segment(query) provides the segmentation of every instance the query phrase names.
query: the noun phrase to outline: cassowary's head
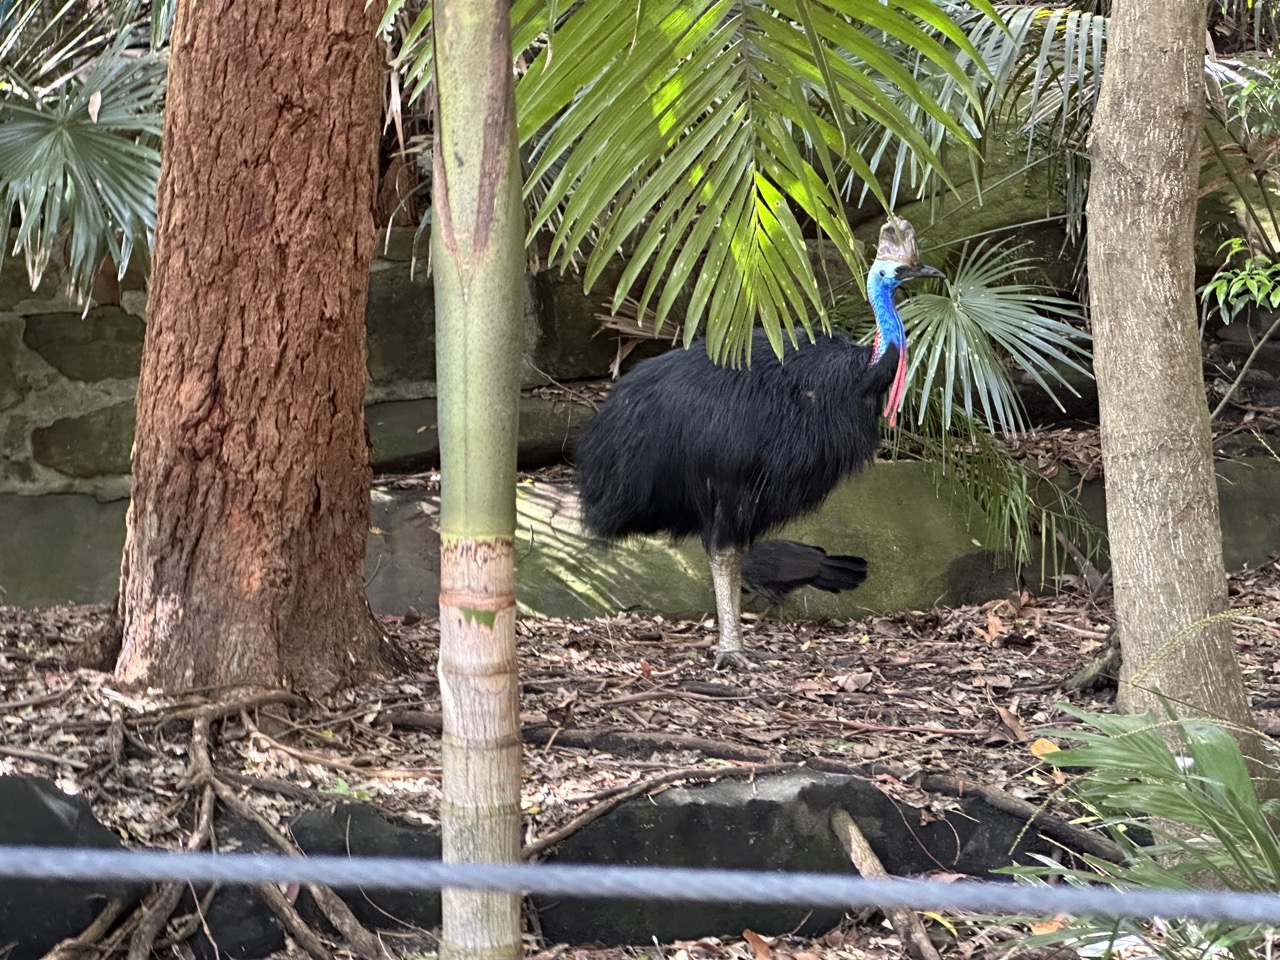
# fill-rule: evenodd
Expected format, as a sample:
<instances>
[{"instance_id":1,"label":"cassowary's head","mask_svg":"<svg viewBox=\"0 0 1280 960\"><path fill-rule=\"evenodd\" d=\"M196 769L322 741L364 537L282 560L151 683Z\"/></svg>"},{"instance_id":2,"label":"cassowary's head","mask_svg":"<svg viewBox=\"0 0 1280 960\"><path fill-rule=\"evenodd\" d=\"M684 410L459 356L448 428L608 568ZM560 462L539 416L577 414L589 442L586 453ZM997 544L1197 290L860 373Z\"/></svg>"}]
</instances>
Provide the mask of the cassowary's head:
<instances>
[{"instance_id":1,"label":"cassowary's head","mask_svg":"<svg viewBox=\"0 0 1280 960\"><path fill-rule=\"evenodd\" d=\"M884 414L892 425L896 425L896 416L904 395L907 369L905 332L893 299L893 291L905 280L915 277L943 277L942 273L933 267L890 260L876 260L872 265L868 276L867 293L875 315L877 328L871 363L877 363L890 343L898 348L898 366L890 388Z\"/></svg>"}]
</instances>

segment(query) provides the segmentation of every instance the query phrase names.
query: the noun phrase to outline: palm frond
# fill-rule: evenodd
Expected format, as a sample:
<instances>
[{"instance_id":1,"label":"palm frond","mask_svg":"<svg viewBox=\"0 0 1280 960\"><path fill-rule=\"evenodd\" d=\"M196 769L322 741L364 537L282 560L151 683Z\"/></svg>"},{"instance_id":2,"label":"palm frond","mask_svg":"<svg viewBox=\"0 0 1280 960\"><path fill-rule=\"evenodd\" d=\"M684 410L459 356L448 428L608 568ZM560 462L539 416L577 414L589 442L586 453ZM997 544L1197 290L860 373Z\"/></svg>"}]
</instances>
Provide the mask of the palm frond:
<instances>
[{"instance_id":1,"label":"palm frond","mask_svg":"<svg viewBox=\"0 0 1280 960\"><path fill-rule=\"evenodd\" d=\"M1091 561L1100 556L1102 535L1085 514L1075 497L1068 491L1032 471L1027 465L1015 459L984 423L960 413L954 430L943 429L935 406L918 430L900 429L892 440L896 455L916 456L934 465L940 483L963 487L973 500L986 532L982 543L1020 568L1039 556L1042 578L1062 574L1063 547L1073 548Z\"/></svg>"},{"instance_id":2,"label":"palm frond","mask_svg":"<svg viewBox=\"0 0 1280 960\"><path fill-rule=\"evenodd\" d=\"M87 291L106 257L111 257L121 275L136 254L146 257L155 228L155 193L159 169L160 108L164 90L165 64L159 53L127 51L131 30L120 19L129 9L90 13L69 3L55 11L52 19L41 20L38 0L15 3L0 26L0 44L13 52L0 95L0 216L18 221L14 252L24 254L32 285L37 284L57 243L66 242L67 285L78 294Z\"/></svg>"},{"instance_id":3,"label":"palm frond","mask_svg":"<svg viewBox=\"0 0 1280 960\"><path fill-rule=\"evenodd\" d=\"M1123 856L1117 863L1083 854L1084 869L1037 856L1036 863L1003 870L1031 883L1107 884L1117 889L1203 889L1273 892L1280 881L1280 837L1275 830L1276 800L1260 799L1236 738L1242 733L1214 720L1179 719L1166 701L1163 715L1124 716L1093 713L1064 705L1063 710L1088 724L1089 728L1058 731L1056 735L1079 742L1080 746L1044 755L1045 762L1083 772L1072 777L1068 790L1091 826L1105 833ZM1255 924L1167 919L1095 919L1080 917L1023 941L1024 948L1063 943L1078 949L1096 943L1108 955L1125 941L1148 945L1150 954L1169 960L1210 957L1253 958L1264 954L1273 938L1269 929ZM1264 776L1275 777L1276 754L1273 745L1264 757Z\"/></svg>"},{"instance_id":4,"label":"palm frond","mask_svg":"<svg viewBox=\"0 0 1280 960\"><path fill-rule=\"evenodd\" d=\"M1055 390L1075 392L1066 376L1067 369L1087 376L1088 340L1079 306L1019 278L1033 273L1037 260L1017 255L1026 245L987 241L964 245L955 263L945 268L948 280L927 286L920 282L900 308L909 344L907 421L920 425L935 417L944 433L959 423L976 423L979 415L995 429L1016 432L1026 428L1025 418L1009 367L1021 369L1061 407ZM869 336L873 328L870 312L854 299L845 308L855 335Z\"/></svg>"},{"instance_id":5,"label":"palm frond","mask_svg":"<svg viewBox=\"0 0 1280 960\"><path fill-rule=\"evenodd\" d=\"M858 148L867 124L886 130L940 170L937 154L945 137L973 147L982 109L969 68L982 60L944 8L927 0L852 5L834 0L702 0L696 3L656 0L624 9L605 1L519 0L512 8L513 54L518 63L517 112L520 135L531 161L526 194L539 199L531 231L550 231L550 256L562 266L585 257L584 282L590 286L617 252L626 248L629 262L614 293L614 307L631 294L662 323L680 304L688 340L704 327L713 356L743 359L752 326L763 322L775 346L827 314L805 242L806 230L831 239L852 272L864 267L841 197L841 179L849 170L883 206L890 202ZM431 63L429 11L415 18L398 59L420 97ZM940 100L898 54L904 49L933 69L949 96ZM403 0L393 0L386 23L403 10ZM972 5L989 17L995 10L987 0ZM916 128L921 118L929 118L930 140Z\"/></svg>"}]
</instances>

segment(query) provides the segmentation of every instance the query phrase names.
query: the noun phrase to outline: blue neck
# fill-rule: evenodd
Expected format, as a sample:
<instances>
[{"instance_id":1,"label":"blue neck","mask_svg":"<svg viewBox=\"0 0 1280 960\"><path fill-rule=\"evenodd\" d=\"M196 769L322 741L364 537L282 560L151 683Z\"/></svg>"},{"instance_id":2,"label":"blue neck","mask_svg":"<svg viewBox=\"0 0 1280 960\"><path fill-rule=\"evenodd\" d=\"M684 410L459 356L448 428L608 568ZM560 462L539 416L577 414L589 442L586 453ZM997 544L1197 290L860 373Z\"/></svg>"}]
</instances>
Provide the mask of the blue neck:
<instances>
[{"instance_id":1,"label":"blue neck","mask_svg":"<svg viewBox=\"0 0 1280 960\"><path fill-rule=\"evenodd\" d=\"M869 285L868 296L876 319L877 331L875 350L872 361L878 360L888 344L892 343L901 350L905 345L905 331L894 302L893 293L896 285L882 282L874 282Z\"/></svg>"}]
</instances>

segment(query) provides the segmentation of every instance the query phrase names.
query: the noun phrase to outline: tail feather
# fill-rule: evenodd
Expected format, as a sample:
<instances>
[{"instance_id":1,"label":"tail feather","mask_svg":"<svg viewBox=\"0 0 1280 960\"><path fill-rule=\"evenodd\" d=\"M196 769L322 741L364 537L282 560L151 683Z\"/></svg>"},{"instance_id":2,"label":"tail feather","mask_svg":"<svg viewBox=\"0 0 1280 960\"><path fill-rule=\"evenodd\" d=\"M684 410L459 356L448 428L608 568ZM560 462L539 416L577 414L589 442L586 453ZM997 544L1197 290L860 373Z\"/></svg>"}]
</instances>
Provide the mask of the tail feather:
<instances>
[{"instance_id":1,"label":"tail feather","mask_svg":"<svg viewBox=\"0 0 1280 960\"><path fill-rule=\"evenodd\" d=\"M857 588L867 577L867 563L863 558L850 555L830 556L820 547L789 540L760 541L753 546L743 564L742 577L744 586L763 597L772 605L781 605L792 591L807 585L832 593Z\"/></svg>"},{"instance_id":2,"label":"tail feather","mask_svg":"<svg viewBox=\"0 0 1280 960\"><path fill-rule=\"evenodd\" d=\"M833 555L825 558L818 572L810 581L810 585L829 592L837 593L841 591L854 589L864 582L868 573L868 566L866 560L860 557L851 555Z\"/></svg>"}]
</instances>

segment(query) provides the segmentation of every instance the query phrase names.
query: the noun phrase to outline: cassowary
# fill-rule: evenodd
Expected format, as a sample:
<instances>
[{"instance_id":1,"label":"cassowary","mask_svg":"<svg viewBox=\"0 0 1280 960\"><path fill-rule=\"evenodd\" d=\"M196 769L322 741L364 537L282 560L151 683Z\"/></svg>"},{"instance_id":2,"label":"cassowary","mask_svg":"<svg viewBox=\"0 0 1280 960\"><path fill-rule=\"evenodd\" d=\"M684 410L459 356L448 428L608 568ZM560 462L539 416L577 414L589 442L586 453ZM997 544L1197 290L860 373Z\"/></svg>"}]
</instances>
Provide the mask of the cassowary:
<instances>
[{"instance_id":1,"label":"cassowary","mask_svg":"<svg viewBox=\"0 0 1280 960\"><path fill-rule=\"evenodd\" d=\"M793 591L809 585L831 593L855 589L867 578L867 563L862 557L847 555L829 555L820 547L791 540L776 539L757 542L752 545L742 565L741 575L743 587L762 597L771 605L781 605Z\"/></svg>"},{"instance_id":2,"label":"cassowary","mask_svg":"<svg viewBox=\"0 0 1280 960\"><path fill-rule=\"evenodd\" d=\"M909 277L942 276L935 268L920 265L909 225L901 221L882 230L879 253L868 275L868 295L878 324L873 346L858 345L845 336L820 334L777 357L762 330L754 333L749 366L731 367L713 364L702 341L641 362L620 379L580 439L575 456L585 527L597 536L611 540L637 534L699 535L710 556L719 631L716 666L751 667L742 650L740 616L742 563L749 545L780 524L817 507L839 482L871 461L879 439L877 409L881 395L889 391L884 413L894 423L906 382L906 337L893 300L894 290Z\"/></svg>"}]
</instances>

